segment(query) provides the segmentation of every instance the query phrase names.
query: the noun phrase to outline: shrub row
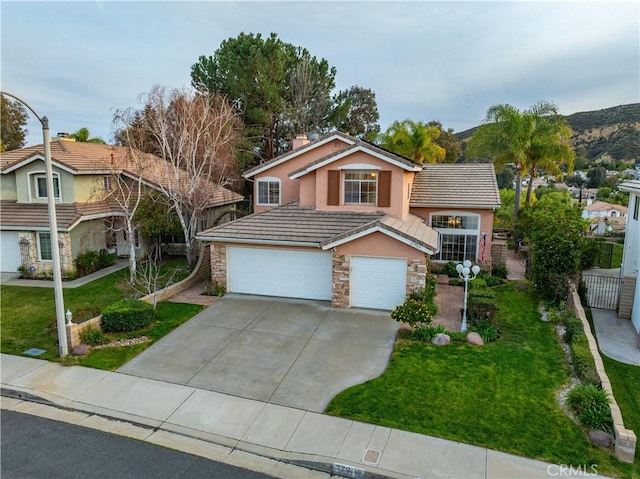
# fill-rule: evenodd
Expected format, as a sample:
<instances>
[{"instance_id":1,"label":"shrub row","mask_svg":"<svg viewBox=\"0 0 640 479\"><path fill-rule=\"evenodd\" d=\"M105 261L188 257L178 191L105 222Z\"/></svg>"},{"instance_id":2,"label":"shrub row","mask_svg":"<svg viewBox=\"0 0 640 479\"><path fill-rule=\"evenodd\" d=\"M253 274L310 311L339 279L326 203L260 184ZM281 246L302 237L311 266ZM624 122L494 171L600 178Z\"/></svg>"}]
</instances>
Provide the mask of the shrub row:
<instances>
[{"instance_id":1,"label":"shrub row","mask_svg":"<svg viewBox=\"0 0 640 479\"><path fill-rule=\"evenodd\" d=\"M74 261L79 276L84 276L114 264L116 260L117 256L115 253L110 254L108 253L102 254L97 251L87 251L77 255L76 259Z\"/></svg>"},{"instance_id":2,"label":"shrub row","mask_svg":"<svg viewBox=\"0 0 640 479\"><path fill-rule=\"evenodd\" d=\"M154 318L155 312L152 305L140 300L123 300L108 306L103 310L102 321L102 328L105 332L126 331L131 331L143 328L148 326Z\"/></svg>"},{"instance_id":3,"label":"shrub row","mask_svg":"<svg viewBox=\"0 0 640 479\"><path fill-rule=\"evenodd\" d=\"M607 392L591 384L581 384L570 390L567 396L567 404L576 415L581 424L587 428L601 430L611 432L613 423Z\"/></svg>"}]
</instances>

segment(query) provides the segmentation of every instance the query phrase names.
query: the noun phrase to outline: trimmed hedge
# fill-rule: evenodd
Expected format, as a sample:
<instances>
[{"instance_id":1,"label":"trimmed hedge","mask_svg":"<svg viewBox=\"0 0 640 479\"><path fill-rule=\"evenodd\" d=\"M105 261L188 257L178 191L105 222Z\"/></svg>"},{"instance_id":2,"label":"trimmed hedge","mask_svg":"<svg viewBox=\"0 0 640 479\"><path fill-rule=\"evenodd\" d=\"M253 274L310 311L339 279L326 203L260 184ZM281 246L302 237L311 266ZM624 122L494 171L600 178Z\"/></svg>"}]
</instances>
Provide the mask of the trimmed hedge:
<instances>
[{"instance_id":1,"label":"trimmed hedge","mask_svg":"<svg viewBox=\"0 0 640 479\"><path fill-rule=\"evenodd\" d=\"M498 310L495 298L493 291L486 289L474 289L469 291L468 296L468 307L467 309L468 317L472 325L477 325L483 322L488 322L489 324L493 324L494 318Z\"/></svg>"},{"instance_id":2,"label":"trimmed hedge","mask_svg":"<svg viewBox=\"0 0 640 479\"><path fill-rule=\"evenodd\" d=\"M123 300L108 306L104 309L102 317L102 328L105 332L126 331L131 331L147 327L155 317L155 313L152 305L140 300Z\"/></svg>"}]
</instances>

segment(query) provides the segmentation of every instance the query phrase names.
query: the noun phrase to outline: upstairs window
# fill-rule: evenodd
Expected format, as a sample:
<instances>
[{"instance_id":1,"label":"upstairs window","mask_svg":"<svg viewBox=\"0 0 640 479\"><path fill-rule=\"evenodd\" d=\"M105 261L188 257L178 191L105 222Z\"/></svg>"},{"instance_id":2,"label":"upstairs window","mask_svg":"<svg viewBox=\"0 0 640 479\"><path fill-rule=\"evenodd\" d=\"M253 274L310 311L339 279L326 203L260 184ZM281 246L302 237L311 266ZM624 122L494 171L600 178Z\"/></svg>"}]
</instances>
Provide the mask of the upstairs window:
<instances>
[{"instance_id":1,"label":"upstairs window","mask_svg":"<svg viewBox=\"0 0 640 479\"><path fill-rule=\"evenodd\" d=\"M376 204L377 172L373 171L346 171L344 175L344 204Z\"/></svg>"},{"instance_id":2,"label":"upstairs window","mask_svg":"<svg viewBox=\"0 0 640 479\"><path fill-rule=\"evenodd\" d=\"M435 255L434 259L440 261L448 261L461 262L467 259L472 261L476 261L478 254L478 244L480 235L479 226L479 216L472 214L435 214L431 216L431 226L437 230L440 234L440 251Z\"/></svg>"},{"instance_id":3,"label":"upstairs window","mask_svg":"<svg viewBox=\"0 0 640 479\"><path fill-rule=\"evenodd\" d=\"M38 174L34 176L35 197L39 199L45 199L48 197L47 193L47 189L46 174ZM53 178L54 194L54 198L60 200L60 186L59 177L55 172Z\"/></svg>"},{"instance_id":4,"label":"upstairs window","mask_svg":"<svg viewBox=\"0 0 640 479\"><path fill-rule=\"evenodd\" d=\"M258 180L257 187L257 205L264 205L275 206L280 204L280 180L276 178L267 178Z\"/></svg>"}]
</instances>

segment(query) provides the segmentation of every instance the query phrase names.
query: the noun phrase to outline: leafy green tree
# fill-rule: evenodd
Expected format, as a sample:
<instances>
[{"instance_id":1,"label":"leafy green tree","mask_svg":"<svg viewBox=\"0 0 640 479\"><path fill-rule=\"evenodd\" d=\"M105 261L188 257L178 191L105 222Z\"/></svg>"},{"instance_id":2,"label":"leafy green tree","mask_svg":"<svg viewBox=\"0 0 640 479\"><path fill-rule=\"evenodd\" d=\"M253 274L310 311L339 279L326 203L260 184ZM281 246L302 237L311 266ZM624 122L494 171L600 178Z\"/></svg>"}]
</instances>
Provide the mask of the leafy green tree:
<instances>
[{"instance_id":1,"label":"leafy green tree","mask_svg":"<svg viewBox=\"0 0 640 479\"><path fill-rule=\"evenodd\" d=\"M172 208L167 198L159 192L155 191L148 191L142 198L133 218L138 228L139 233L148 241L154 251L150 252L150 256L156 258L160 257L159 250L159 246L162 236L168 235L179 236L183 234L180 224L175 214L172 214Z\"/></svg>"},{"instance_id":2,"label":"leafy green tree","mask_svg":"<svg viewBox=\"0 0 640 479\"><path fill-rule=\"evenodd\" d=\"M198 62L191 66L192 85L200 92L224 94L242 114L248 136L256 139L251 149L262 159L270 159L283 152L287 144L283 137L294 128L316 123L320 129L329 113L324 107L334 86L336 69L329 66L326 60L318 60L310 55L307 50L281 41L274 32L266 39L260 34L241 34L237 37L224 40L212 56L200 56ZM313 116L306 115L313 111Z\"/></svg>"},{"instance_id":3,"label":"leafy green tree","mask_svg":"<svg viewBox=\"0 0 640 479\"><path fill-rule=\"evenodd\" d=\"M610 187L605 186L598 188L598 189L596 193L596 199L602 201L609 202L611 197L613 193L613 189Z\"/></svg>"},{"instance_id":4,"label":"leafy green tree","mask_svg":"<svg viewBox=\"0 0 640 479\"><path fill-rule=\"evenodd\" d=\"M575 187L579 188L579 203L582 203L583 191L587 185L588 181L586 178L579 174L574 174L574 175L567 177L564 181L567 186Z\"/></svg>"},{"instance_id":5,"label":"leafy green tree","mask_svg":"<svg viewBox=\"0 0 640 479\"><path fill-rule=\"evenodd\" d=\"M0 144L3 151L8 151L18 149L23 147L25 143L28 131L25 127L27 123L27 113L26 109L20 102L11 100L4 95L0 95Z\"/></svg>"},{"instance_id":6,"label":"leafy green tree","mask_svg":"<svg viewBox=\"0 0 640 479\"><path fill-rule=\"evenodd\" d=\"M435 143L435 139L439 136L440 132L436 127L428 125L422 122L415 122L409 119L400 122L396 121L383 133L378 138L378 144L384 148L410 159L418 163L440 163L445 159L446 151L442 147Z\"/></svg>"},{"instance_id":7,"label":"leafy green tree","mask_svg":"<svg viewBox=\"0 0 640 479\"><path fill-rule=\"evenodd\" d=\"M346 90L341 91L333 97L333 111L330 120L330 124L333 125L340 131L361 139L373 140L380 133L379 115L374 91L355 85Z\"/></svg>"},{"instance_id":8,"label":"leafy green tree","mask_svg":"<svg viewBox=\"0 0 640 479\"><path fill-rule=\"evenodd\" d=\"M456 163L462 156L462 148L460 142L456 139L453 128L445 130L440 122L433 120L427 124L427 126L436 128L440 131L440 135L435 138L434 142L445 150L445 156L441 163Z\"/></svg>"},{"instance_id":9,"label":"leafy green tree","mask_svg":"<svg viewBox=\"0 0 640 479\"><path fill-rule=\"evenodd\" d=\"M77 142L81 142L99 144L107 144L102 138L98 137L91 137L89 129L84 127L69 135L69 137L73 139Z\"/></svg>"},{"instance_id":10,"label":"leafy green tree","mask_svg":"<svg viewBox=\"0 0 640 479\"><path fill-rule=\"evenodd\" d=\"M590 188L599 188L603 182L606 178L606 170L603 166L598 166L590 169L587 173L588 182L587 187Z\"/></svg>"},{"instance_id":11,"label":"leafy green tree","mask_svg":"<svg viewBox=\"0 0 640 479\"><path fill-rule=\"evenodd\" d=\"M506 166L496 173L497 184L499 189L514 189L515 172L513 167L509 166Z\"/></svg>"},{"instance_id":12,"label":"leafy green tree","mask_svg":"<svg viewBox=\"0 0 640 479\"><path fill-rule=\"evenodd\" d=\"M561 192L563 191L554 184L550 184L548 185L542 186L538 186L533 192L538 200L545 195L552 193L556 193Z\"/></svg>"},{"instance_id":13,"label":"leafy green tree","mask_svg":"<svg viewBox=\"0 0 640 479\"><path fill-rule=\"evenodd\" d=\"M573 204L569 192L558 192L544 195L535 205L523 209L520 226L530 244L531 258L531 267L530 278L541 296L550 301L557 303L567 300L572 282L578 280L581 270L582 252L585 246L584 234L587 229L587 223L581 216L581 208Z\"/></svg>"},{"instance_id":14,"label":"leafy green tree","mask_svg":"<svg viewBox=\"0 0 640 479\"><path fill-rule=\"evenodd\" d=\"M527 110L521 111L509 104L497 104L488 109L484 124L477 129L468 143L467 157L482 156L492 158L498 171L507 164L514 164L516 173L516 181L514 209L514 216L517 221L519 211L523 172L528 172L532 178L536 176L537 168L541 168L553 174L560 171L560 161L566 162L572 168L574 155L568 142L568 125L558 114L556 105L546 102L540 102ZM531 186L527 195L527 204L531 204Z\"/></svg>"}]
</instances>

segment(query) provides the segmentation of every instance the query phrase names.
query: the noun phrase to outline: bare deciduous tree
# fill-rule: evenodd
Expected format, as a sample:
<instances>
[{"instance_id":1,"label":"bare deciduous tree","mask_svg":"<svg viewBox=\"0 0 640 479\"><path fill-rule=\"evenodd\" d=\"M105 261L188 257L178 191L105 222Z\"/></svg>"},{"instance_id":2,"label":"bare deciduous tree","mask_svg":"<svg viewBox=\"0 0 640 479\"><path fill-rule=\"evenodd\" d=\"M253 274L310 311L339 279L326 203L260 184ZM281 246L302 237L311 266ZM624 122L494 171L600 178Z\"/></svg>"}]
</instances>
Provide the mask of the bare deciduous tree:
<instances>
[{"instance_id":1,"label":"bare deciduous tree","mask_svg":"<svg viewBox=\"0 0 640 479\"><path fill-rule=\"evenodd\" d=\"M170 89L155 85L148 94L143 95L143 113L131 109L124 111L116 112L115 122L121 126L118 135L122 142L130 147L134 155L142 149L150 149L163 160L146 167L145 176L152 178L156 186L167 198L182 227L186 243L186 254L189 265L194 267L196 260L196 235L205 211L212 206L212 200L218 188L229 186L237 177L237 166L234 152L240 139L241 121L226 98L218 94L201 94L185 89Z\"/></svg>"}]
</instances>

